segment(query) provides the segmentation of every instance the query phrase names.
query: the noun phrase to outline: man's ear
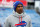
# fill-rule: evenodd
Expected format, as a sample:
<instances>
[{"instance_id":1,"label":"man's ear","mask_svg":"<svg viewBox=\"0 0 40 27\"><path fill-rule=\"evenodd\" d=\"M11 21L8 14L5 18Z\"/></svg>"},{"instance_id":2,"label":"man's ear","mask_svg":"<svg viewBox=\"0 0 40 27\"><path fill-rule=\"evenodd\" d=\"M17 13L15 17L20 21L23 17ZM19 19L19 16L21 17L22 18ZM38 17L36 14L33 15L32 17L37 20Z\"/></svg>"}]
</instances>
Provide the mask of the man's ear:
<instances>
[{"instance_id":1,"label":"man's ear","mask_svg":"<svg viewBox=\"0 0 40 27\"><path fill-rule=\"evenodd\" d=\"M17 11L17 8L16 9Z\"/></svg>"}]
</instances>

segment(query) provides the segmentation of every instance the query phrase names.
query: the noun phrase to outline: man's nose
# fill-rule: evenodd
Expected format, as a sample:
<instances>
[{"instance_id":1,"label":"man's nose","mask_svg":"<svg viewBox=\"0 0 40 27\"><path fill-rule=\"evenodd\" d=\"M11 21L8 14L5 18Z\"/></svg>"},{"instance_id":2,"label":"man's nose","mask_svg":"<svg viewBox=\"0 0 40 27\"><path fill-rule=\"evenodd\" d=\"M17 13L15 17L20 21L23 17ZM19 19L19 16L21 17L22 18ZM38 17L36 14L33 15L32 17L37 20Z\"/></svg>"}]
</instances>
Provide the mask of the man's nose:
<instances>
[{"instance_id":1,"label":"man's nose","mask_svg":"<svg viewBox=\"0 0 40 27\"><path fill-rule=\"evenodd\" d=\"M21 6L20 9L22 8Z\"/></svg>"}]
</instances>

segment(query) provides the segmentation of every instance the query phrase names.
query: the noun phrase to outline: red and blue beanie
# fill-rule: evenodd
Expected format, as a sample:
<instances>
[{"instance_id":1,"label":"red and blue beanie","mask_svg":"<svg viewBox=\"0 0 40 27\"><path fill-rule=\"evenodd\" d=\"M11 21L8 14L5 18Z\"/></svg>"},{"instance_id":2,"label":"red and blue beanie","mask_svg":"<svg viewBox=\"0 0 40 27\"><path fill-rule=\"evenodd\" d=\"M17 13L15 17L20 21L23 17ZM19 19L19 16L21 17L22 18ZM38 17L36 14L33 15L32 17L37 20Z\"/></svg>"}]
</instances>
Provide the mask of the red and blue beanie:
<instances>
[{"instance_id":1,"label":"red and blue beanie","mask_svg":"<svg viewBox=\"0 0 40 27\"><path fill-rule=\"evenodd\" d=\"M19 5L17 4L22 4L23 6L23 3L19 1L17 1L12 4L14 4L13 6L15 13L16 11L16 7Z\"/></svg>"}]
</instances>

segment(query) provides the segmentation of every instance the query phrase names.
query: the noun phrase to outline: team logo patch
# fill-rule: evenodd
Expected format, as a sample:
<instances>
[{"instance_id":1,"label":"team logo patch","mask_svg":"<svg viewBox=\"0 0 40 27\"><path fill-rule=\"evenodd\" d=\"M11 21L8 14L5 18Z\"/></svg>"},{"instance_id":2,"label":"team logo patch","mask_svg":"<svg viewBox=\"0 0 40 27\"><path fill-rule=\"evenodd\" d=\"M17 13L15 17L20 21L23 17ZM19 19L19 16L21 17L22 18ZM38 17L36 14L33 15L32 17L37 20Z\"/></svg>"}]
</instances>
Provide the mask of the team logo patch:
<instances>
[{"instance_id":1,"label":"team logo patch","mask_svg":"<svg viewBox=\"0 0 40 27\"><path fill-rule=\"evenodd\" d=\"M19 23L14 25L17 27L24 27L28 24L26 23L28 22L22 21Z\"/></svg>"}]
</instances>

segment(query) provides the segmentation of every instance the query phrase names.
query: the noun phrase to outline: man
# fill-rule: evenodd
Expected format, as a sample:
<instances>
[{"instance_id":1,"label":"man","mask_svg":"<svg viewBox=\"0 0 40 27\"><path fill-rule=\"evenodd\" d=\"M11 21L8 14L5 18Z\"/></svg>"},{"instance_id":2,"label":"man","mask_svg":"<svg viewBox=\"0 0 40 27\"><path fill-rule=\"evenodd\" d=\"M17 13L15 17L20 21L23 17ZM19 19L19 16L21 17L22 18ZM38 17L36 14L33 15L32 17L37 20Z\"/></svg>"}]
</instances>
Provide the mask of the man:
<instances>
[{"instance_id":1,"label":"man","mask_svg":"<svg viewBox=\"0 0 40 27\"><path fill-rule=\"evenodd\" d=\"M16 1L13 6L14 6L14 10L12 15L8 16L4 25L4 27L32 27L31 20L30 18L23 10L24 7L22 2L18 1Z\"/></svg>"},{"instance_id":2,"label":"man","mask_svg":"<svg viewBox=\"0 0 40 27\"><path fill-rule=\"evenodd\" d=\"M36 7L36 11L40 16L40 11L39 7Z\"/></svg>"},{"instance_id":3,"label":"man","mask_svg":"<svg viewBox=\"0 0 40 27\"><path fill-rule=\"evenodd\" d=\"M0 27L2 27L1 21L0 23Z\"/></svg>"}]
</instances>

